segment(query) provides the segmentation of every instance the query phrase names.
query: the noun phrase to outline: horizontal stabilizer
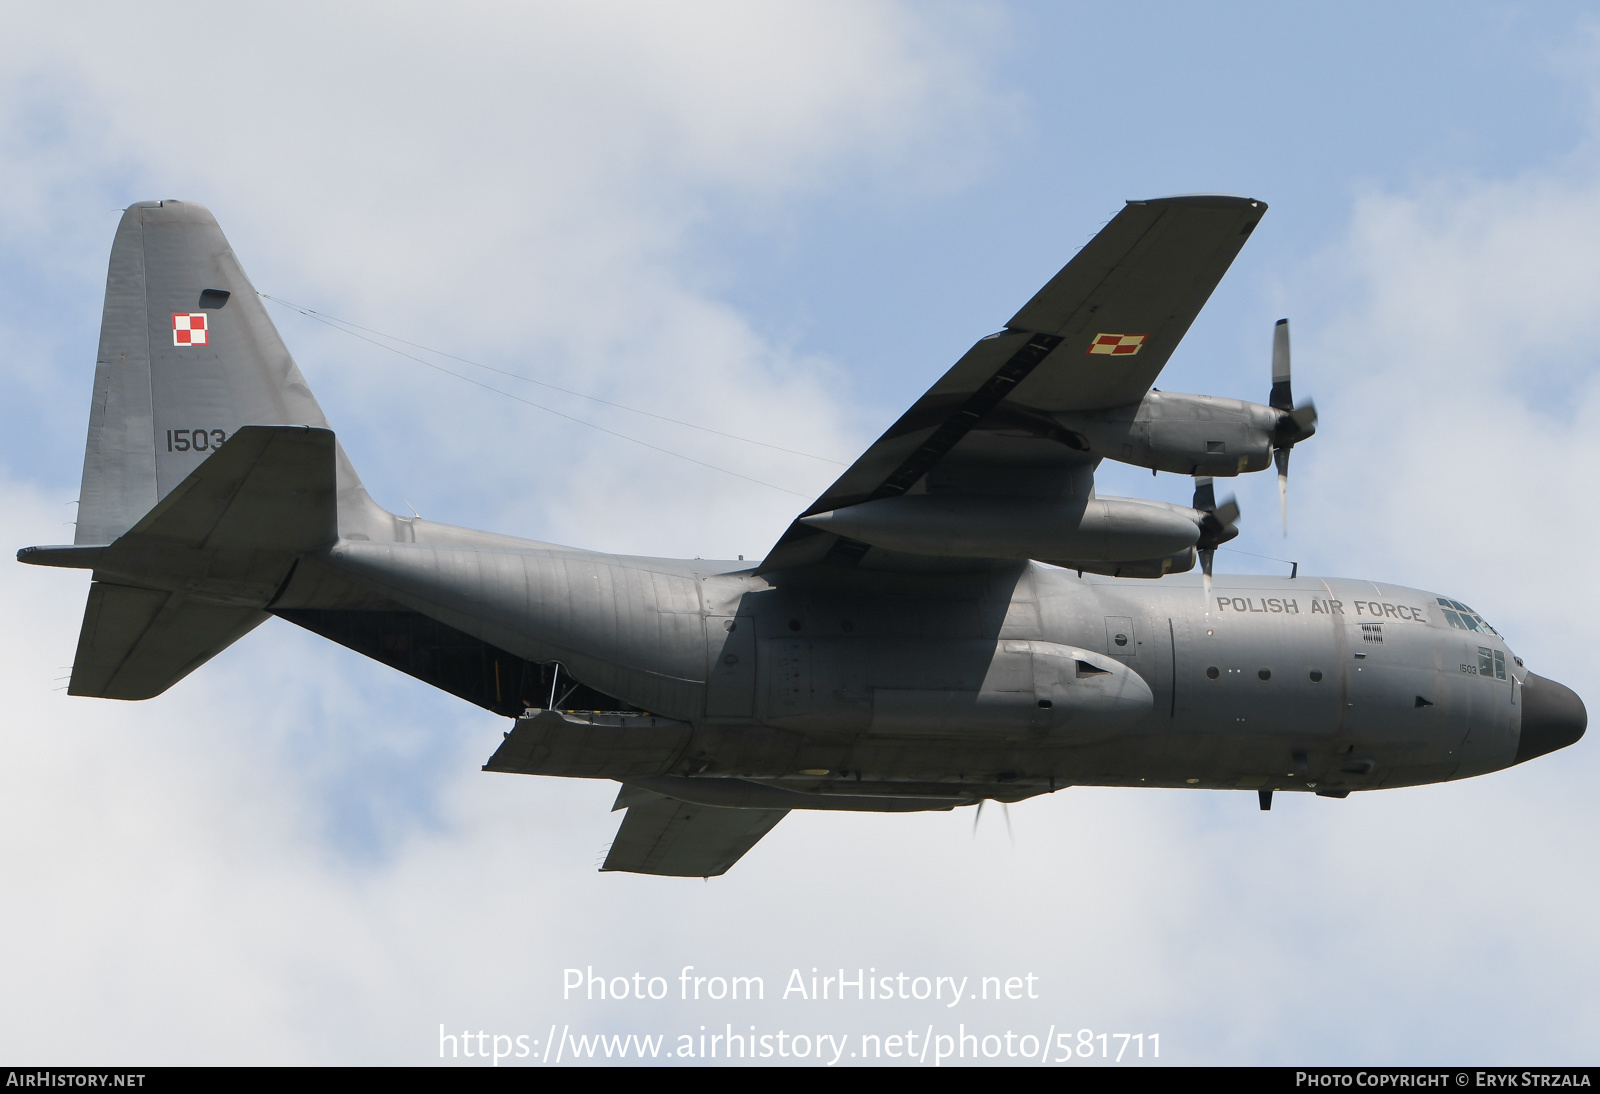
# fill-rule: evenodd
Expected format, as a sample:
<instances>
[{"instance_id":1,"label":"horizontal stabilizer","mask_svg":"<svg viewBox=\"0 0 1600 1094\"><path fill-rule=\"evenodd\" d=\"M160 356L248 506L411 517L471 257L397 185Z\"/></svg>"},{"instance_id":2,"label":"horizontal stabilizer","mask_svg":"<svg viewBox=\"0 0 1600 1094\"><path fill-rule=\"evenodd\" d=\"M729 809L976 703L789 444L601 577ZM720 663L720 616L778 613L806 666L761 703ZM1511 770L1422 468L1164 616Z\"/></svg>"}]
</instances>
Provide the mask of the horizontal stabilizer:
<instances>
[{"instance_id":1,"label":"horizontal stabilizer","mask_svg":"<svg viewBox=\"0 0 1600 1094\"><path fill-rule=\"evenodd\" d=\"M627 813L601 869L668 876L707 877L722 875L784 817L788 810L726 808L691 804L636 789L627 799Z\"/></svg>"},{"instance_id":2,"label":"horizontal stabilizer","mask_svg":"<svg viewBox=\"0 0 1600 1094\"><path fill-rule=\"evenodd\" d=\"M90 565L95 571L68 693L76 695L135 700L158 695L267 618L264 609L301 553L329 545L336 537L334 436L330 430L300 426L243 426L127 532L107 547L24 549L19 559L46 565Z\"/></svg>"},{"instance_id":3,"label":"horizontal stabilizer","mask_svg":"<svg viewBox=\"0 0 1600 1094\"><path fill-rule=\"evenodd\" d=\"M258 608L225 604L184 594L97 581L91 586L68 691L70 695L140 701L160 694L269 617Z\"/></svg>"},{"instance_id":4,"label":"horizontal stabilizer","mask_svg":"<svg viewBox=\"0 0 1600 1094\"><path fill-rule=\"evenodd\" d=\"M337 536L334 433L326 428L252 425L242 427L130 529L126 536L156 537L196 549L239 549L298 552L330 545Z\"/></svg>"}]
</instances>

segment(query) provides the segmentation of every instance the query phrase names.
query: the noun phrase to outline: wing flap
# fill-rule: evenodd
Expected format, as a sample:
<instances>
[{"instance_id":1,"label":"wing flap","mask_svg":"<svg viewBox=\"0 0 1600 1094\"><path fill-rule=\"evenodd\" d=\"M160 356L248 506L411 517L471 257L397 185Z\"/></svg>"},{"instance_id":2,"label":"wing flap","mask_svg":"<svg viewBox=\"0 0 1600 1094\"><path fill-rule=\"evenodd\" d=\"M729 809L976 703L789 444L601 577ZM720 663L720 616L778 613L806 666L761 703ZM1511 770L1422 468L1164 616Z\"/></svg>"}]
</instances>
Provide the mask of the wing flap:
<instances>
[{"instance_id":1,"label":"wing flap","mask_svg":"<svg viewBox=\"0 0 1600 1094\"><path fill-rule=\"evenodd\" d=\"M942 460L1044 360L1060 341L1059 336L1005 331L981 340L805 512L802 517L870 500L904 494ZM764 572L822 561L832 552L856 553L850 542L796 521L791 525L759 569Z\"/></svg>"},{"instance_id":2,"label":"wing flap","mask_svg":"<svg viewBox=\"0 0 1600 1094\"><path fill-rule=\"evenodd\" d=\"M522 715L484 767L486 771L571 777L629 778L663 774L682 754L690 739L690 728L686 723L649 715L613 717L617 725L602 725L567 716L550 709Z\"/></svg>"},{"instance_id":3,"label":"wing flap","mask_svg":"<svg viewBox=\"0 0 1600 1094\"><path fill-rule=\"evenodd\" d=\"M716 807L690 804L647 791L637 790L618 799L627 811L601 870L688 877L721 876L784 817L788 811Z\"/></svg>"}]
</instances>

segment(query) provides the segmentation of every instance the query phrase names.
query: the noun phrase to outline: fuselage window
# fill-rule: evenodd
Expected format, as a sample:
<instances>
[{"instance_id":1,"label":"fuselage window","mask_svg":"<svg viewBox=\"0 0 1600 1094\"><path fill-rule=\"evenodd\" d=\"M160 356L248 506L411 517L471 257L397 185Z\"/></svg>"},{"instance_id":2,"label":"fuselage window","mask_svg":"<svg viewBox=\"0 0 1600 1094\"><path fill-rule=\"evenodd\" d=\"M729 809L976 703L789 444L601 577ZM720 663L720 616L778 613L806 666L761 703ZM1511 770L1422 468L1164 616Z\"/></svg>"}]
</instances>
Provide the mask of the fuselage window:
<instances>
[{"instance_id":1,"label":"fuselage window","mask_svg":"<svg viewBox=\"0 0 1600 1094\"><path fill-rule=\"evenodd\" d=\"M1498 680L1507 680L1505 657L1501 651L1495 650L1493 654L1495 666L1495 675Z\"/></svg>"},{"instance_id":2,"label":"fuselage window","mask_svg":"<svg viewBox=\"0 0 1600 1094\"><path fill-rule=\"evenodd\" d=\"M1489 647L1477 647L1479 676L1494 677L1495 663L1494 652Z\"/></svg>"}]
</instances>

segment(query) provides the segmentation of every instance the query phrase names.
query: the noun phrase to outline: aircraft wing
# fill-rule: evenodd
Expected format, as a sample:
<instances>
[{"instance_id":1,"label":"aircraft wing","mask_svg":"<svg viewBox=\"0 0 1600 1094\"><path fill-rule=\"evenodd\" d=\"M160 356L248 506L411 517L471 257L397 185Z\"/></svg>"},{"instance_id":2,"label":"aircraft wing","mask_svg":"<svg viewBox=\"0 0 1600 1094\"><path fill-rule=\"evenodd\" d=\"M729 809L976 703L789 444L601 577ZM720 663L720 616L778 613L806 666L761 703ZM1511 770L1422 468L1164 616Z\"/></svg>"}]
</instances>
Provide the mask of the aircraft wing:
<instances>
[{"instance_id":1,"label":"aircraft wing","mask_svg":"<svg viewBox=\"0 0 1600 1094\"><path fill-rule=\"evenodd\" d=\"M1139 403L1263 214L1265 203L1238 196L1196 195L1130 202L996 334L981 339L799 517L893 496L938 491L977 496L1062 496L1074 480L1091 482L1096 459L1074 447L1074 437L1049 416L1054 412L1097 410ZM853 565L877 549L796 519L758 569L764 572L818 563Z\"/></svg>"},{"instance_id":2,"label":"aircraft wing","mask_svg":"<svg viewBox=\"0 0 1600 1094\"><path fill-rule=\"evenodd\" d=\"M616 807L628 810L601 870L703 878L722 875L785 816L788 809L769 810L705 806L687 803L627 785L619 795Z\"/></svg>"}]
</instances>

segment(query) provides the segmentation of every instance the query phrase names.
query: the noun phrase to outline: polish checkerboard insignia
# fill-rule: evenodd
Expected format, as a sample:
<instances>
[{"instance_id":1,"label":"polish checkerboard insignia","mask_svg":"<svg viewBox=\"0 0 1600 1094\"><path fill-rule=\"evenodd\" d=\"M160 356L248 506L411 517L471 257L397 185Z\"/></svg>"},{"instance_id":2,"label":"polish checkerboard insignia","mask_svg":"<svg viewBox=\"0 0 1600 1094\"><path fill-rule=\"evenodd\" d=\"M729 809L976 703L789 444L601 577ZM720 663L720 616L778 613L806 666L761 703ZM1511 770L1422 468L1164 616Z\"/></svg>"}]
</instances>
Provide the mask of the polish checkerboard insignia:
<instances>
[{"instance_id":1,"label":"polish checkerboard insignia","mask_svg":"<svg viewBox=\"0 0 1600 1094\"><path fill-rule=\"evenodd\" d=\"M207 315L203 312L195 313L172 313L173 341L175 346L199 346L208 344Z\"/></svg>"},{"instance_id":2,"label":"polish checkerboard insignia","mask_svg":"<svg viewBox=\"0 0 1600 1094\"><path fill-rule=\"evenodd\" d=\"M1096 335L1086 352L1091 355L1133 355L1138 353L1148 336L1143 334L1125 334L1101 333Z\"/></svg>"}]
</instances>

